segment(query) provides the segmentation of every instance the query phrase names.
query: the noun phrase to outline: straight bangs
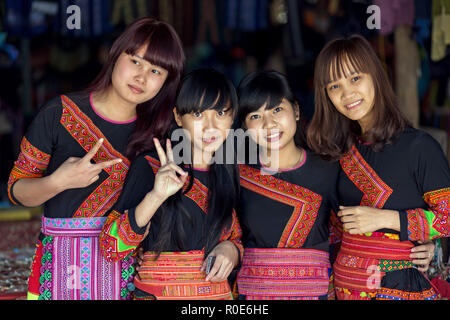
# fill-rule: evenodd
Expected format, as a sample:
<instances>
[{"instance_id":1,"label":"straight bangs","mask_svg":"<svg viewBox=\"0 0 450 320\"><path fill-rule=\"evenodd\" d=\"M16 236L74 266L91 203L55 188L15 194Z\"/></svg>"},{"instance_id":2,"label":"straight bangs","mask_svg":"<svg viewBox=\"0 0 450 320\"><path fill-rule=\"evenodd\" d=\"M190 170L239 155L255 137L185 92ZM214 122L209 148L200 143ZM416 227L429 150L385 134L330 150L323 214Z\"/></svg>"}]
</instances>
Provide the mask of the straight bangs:
<instances>
[{"instance_id":1,"label":"straight bangs","mask_svg":"<svg viewBox=\"0 0 450 320\"><path fill-rule=\"evenodd\" d=\"M293 104L295 103L295 98L286 80L282 75L275 71L260 71L262 72L251 73L242 80L238 88L239 104L239 108L238 117L241 124L244 123L246 116L251 113L256 111L265 105L265 110L270 110L280 105L283 99L286 99Z\"/></svg>"},{"instance_id":2,"label":"straight bangs","mask_svg":"<svg viewBox=\"0 0 450 320\"><path fill-rule=\"evenodd\" d=\"M229 80L221 73L212 69L198 69L187 75L182 82L177 99L176 106L177 112L181 115L197 112L202 112L206 110L216 110L218 111L231 108L234 115L237 108L237 96L235 88Z\"/></svg>"},{"instance_id":3,"label":"straight bangs","mask_svg":"<svg viewBox=\"0 0 450 320\"><path fill-rule=\"evenodd\" d=\"M173 29L169 25L156 22L155 25L145 25L138 29L124 45L127 45L121 51L131 55L134 55L142 46L147 45L147 49L143 58L153 65L163 68L168 71L168 78L172 78L179 74L183 68L184 54L179 45L181 42Z\"/></svg>"},{"instance_id":4,"label":"straight bangs","mask_svg":"<svg viewBox=\"0 0 450 320\"><path fill-rule=\"evenodd\" d=\"M371 70L369 66L371 63L371 57L367 54L361 54L361 48L356 46L351 42L346 42L346 40L337 40L322 57L320 64L315 66L321 69L318 73L318 83L322 88L333 82L337 81L342 78L347 78L354 73L368 73L373 75L373 70Z\"/></svg>"}]
</instances>

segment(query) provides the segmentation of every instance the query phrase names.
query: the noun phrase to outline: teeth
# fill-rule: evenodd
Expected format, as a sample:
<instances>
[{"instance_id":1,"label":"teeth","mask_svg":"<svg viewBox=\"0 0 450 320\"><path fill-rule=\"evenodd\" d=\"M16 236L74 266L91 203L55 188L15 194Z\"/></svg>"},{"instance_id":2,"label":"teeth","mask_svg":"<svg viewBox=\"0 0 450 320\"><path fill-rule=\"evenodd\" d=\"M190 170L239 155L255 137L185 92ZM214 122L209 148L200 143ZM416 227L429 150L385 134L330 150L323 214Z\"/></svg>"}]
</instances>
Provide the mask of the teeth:
<instances>
[{"instance_id":1,"label":"teeth","mask_svg":"<svg viewBox=\"0 0 450 320\"><path fill-rule=\"evenodd\" d=\"M272 134L272 135L265 137L268 138L272 138L276 137L280 135L280 133L275 133L277 134Z\"/></svg>"},{"instance_id":2,"label":"teeth","mask_svg":"<svg viewBox=\"0 0 450 320\"><path fill-rule=\"evenodd\" d=\"M350 108L356 106L357 105L362 101L360 100L357 101L351 104L350 104L346 106Z\"/></svg>"}]
</instances>

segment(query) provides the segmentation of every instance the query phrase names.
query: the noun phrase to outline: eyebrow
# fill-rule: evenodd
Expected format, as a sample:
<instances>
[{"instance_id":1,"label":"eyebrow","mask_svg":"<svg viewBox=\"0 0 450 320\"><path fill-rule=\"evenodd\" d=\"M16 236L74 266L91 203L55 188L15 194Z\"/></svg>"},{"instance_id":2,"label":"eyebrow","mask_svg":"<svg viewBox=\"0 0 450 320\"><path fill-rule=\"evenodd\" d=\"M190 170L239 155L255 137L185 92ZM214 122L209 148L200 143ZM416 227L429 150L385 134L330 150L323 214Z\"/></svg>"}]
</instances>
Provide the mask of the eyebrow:
<instances>
[{"instance_id":1,"label":"eyebrow","mask_svg":"<svg viewBox=\"0 0 450 320\"><path fill-rule=\"evenodd\" d=\"M349 76L345 76L344 74L344 78L346 79L356 74L362 73L357 71L352 71L347 75ZM326 84L326 85L330 85L329 84L340 80L336 80L330 79Z\"/></svg>"}]
</instances>

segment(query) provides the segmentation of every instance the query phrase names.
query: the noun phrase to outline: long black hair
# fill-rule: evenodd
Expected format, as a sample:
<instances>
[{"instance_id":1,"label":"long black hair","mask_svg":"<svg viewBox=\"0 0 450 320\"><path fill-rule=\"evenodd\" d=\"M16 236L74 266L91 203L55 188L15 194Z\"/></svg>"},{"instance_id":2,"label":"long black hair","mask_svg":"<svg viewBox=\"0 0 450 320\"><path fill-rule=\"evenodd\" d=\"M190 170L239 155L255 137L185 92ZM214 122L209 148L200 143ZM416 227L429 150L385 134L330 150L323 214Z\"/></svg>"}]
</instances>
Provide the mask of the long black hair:
<instances>
[{"instance_id":1,"label":"long black hair","mask_svg":"<svg viewBox=\"0 0 450 320\"><path fill-rule=\"evenodd\" d=\"M267 103L265 110L270 110L278 106L284 99L288 100L295 112L295 106L299 104L285 76L277 71L271 70L253 72L249 74L242 79L238 87L239 108L238 111L238 125L244 129L245 119L248 114L256 111ZM305 123L301 114L299 106L299 112L300 120L297 121L297 127L294 139L296 147L307 148L305 133Z\"/></svg>"},{"instance_id":2,"label":"long black hair","mask_svg":"<svg viewBox=\"0 0 450 320\"><path fill-rule=\"evenodd\" d=\"M232 164L217 158L208 168L208 199L207 218L203 234L206 239L205 248L205 256L211 251L218 242L224 227L231 227L232 213L236 206L239 193L239 174L236 164L234 152ZM179 115L210 110L222 110L231 108L232 114L236 114L238 105L236 91L232 83L221 73L213 69L205 68L193 71L184 77L180 86L175 107ZM194 173L192 162L188 163L189 183L186 189L182 189L168 199L162 206L161 227L156 239L155 250L158 256L163 251L170 247L174 247L181 251L186 251L185 244L186 235L183 222L188 221L193 222L190 214L182 205L182 196L192 188L194 179ZM225 157L227 153L226 146L230 144L225 140L221 147L216 151L214 156L221 155Z\"/></svg>"}]
</instances>

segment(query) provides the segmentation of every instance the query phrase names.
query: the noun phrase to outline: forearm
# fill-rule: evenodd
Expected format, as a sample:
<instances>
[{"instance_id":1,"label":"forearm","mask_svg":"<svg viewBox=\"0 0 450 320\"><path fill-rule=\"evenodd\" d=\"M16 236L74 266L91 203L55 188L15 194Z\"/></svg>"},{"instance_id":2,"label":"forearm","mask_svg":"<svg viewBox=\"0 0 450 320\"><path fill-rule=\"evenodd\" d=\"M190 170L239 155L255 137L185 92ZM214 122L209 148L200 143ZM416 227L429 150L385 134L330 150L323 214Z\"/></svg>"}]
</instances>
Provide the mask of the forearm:
<instances>
[{"instance_id":1,"label":"forearm","mask_svg":"<svg viewBox=\"0 0 450 320\"><path fill-rule=\"evenodd\" d=\"M36 178L23 178L17 181L12 187L12 193L17 200L23 205L29 207L33 207L41 205L61 192L64 191L64 188L56 183L51 175L46 177Z\"/></svg>"},{"instance_id":2,"label":"forearm","mask_svg":"<svg viewBox=\"0 0 450 320\"><path fill-rule=\"evenodd\" d=\"M396 231L400 231L401 227L400 220L399 212L395 210L388 210L386 209L382 211L382 215L380 218L381 224L381 228L379 229L385 228L390 229Z\"/></svg>"},{"instance_id":3,"label":"forearm","mask_svg":"<svg viewBox=\"0 0 450 320\"><path fill-rule=\"evenodd\" d=\"M136 212L135 217L137 226L141 228L147 225L160 206L162 205L167 198L157 195L153 190L148 193L136 208Z\"/></svg>"}]
</instances>

